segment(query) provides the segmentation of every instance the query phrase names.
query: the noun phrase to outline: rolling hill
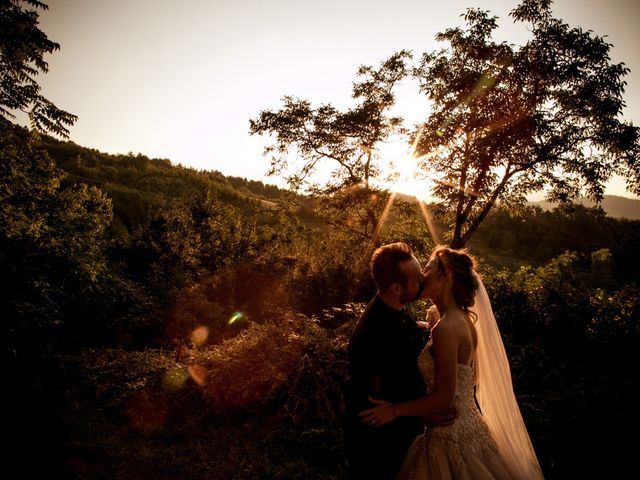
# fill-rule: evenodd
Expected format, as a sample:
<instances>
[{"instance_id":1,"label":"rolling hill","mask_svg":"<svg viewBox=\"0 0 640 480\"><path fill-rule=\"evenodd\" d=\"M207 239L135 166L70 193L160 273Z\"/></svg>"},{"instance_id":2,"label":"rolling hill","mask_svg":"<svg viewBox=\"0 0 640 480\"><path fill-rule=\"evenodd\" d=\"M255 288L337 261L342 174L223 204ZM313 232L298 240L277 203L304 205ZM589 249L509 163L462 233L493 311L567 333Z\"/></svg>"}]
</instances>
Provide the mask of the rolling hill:
<instances>
[{"instance_id":1,"label":"rolling hill","mask_svg":"<svg viewBox=\"0 0 640 480\"><path fill-rule=\"evenodd\" d=\"M633 220L640 220L640 200L619 196L609 195L605 195L600 205L607 215L614 218ZM544 201L531 202L531 205L539 206L545 210L550 210L556 206L553 202ZM576 202L590 208L597 205L593 200L583 198Z\"/></svg>"}]
</instances>

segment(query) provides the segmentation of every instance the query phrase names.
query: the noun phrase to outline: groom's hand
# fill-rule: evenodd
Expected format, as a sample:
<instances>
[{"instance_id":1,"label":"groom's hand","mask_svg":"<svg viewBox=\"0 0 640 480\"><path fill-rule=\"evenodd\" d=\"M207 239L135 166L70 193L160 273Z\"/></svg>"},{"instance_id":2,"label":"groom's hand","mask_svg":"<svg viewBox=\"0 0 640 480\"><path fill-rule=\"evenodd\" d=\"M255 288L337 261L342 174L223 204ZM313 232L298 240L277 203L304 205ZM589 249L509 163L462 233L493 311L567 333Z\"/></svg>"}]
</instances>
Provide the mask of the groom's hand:
<instances>
[{"instance_id":1,"label":"groom's hand","mask_svg":"<svg viewBox=\"0 0 640 480\"><path fill-rule=\"evenodd\" d=\"M379 427L392 421L397 417L394 406L389 401L379 400L369 397L369 401L377 406L373 408L361 411L358 415L365 424L376 427Z\"/></svg>"},{"instance_id":2,"label":"groom's hand","mask_svg":"<svg viewBox=\"0 0 640 480\"><path fill-rule=\"evenodd\" d=\"M434 427L437 426L449 426L453 424L458 417L458 412L455 407L451 407L443 411L435 414L423 416L422 418L425 425Z\"/></svg>"}]
</instances>

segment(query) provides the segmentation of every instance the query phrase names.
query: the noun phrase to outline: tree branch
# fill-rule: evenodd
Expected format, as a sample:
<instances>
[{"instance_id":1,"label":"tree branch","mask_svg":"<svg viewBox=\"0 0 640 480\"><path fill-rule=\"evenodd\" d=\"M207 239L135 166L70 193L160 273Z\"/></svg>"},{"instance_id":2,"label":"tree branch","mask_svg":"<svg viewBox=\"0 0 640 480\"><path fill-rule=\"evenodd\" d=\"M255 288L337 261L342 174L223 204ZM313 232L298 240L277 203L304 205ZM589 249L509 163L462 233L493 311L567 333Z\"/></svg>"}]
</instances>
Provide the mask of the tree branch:
<instances>
[{"instance_id":1,"label":"tree branch","mask_svg":"<svg viewBox=\"0 0 640 480\"><path fill-rule=\"evenodd\" d=\"M462 235L458 244L453 244L454 248L460 248L465 245L468 240L475 232L494 205L496 200L505 187L508 182L515 172L515 171L509 172L510 165L508 165L506 173L499 185L498 185L480 213L473 221L465 233Z\"/></svg>"}]
</instances>

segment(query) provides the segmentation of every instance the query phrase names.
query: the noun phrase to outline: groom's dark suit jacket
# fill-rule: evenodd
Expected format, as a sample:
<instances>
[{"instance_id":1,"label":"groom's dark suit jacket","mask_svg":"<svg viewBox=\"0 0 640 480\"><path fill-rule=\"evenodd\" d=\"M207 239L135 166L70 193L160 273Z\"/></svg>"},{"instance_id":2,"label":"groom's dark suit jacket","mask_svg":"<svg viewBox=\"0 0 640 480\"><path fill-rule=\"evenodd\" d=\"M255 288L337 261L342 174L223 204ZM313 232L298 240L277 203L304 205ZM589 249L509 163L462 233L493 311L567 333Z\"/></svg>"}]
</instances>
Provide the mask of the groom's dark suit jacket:
<instances>
[{"instance_id":1,"label":"groom's dark suit jacket","mask_svg":"<svg viewBox=\"0 0 640 480\"><path fill-rule=\"evenodd\" d=\"M426 335L406 311L398 311L388 305L377 295L368 305L358 322L349 342L348 350L350 374L345 425L345 444L349 465L350 479L394 479L412 442L423 430L422 420L417 417L401 417L386 425L378 428L366 426L358 417L358 413L375 405L369 403L368 396L396 403L415 399L425 394L425 385L417 364L417 357L426 342Z\"/></svg>"}]
</instances>

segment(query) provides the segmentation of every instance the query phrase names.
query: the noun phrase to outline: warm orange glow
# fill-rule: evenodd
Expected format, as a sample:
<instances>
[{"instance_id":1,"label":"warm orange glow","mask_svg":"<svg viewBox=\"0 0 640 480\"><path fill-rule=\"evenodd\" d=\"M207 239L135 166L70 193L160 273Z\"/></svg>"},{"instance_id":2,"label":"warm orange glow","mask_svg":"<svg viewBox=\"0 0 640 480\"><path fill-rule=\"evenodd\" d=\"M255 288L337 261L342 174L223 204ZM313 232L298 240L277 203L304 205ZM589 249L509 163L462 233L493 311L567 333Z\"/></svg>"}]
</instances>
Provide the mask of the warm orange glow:
<instances>
[{"instance_id":1,"label":"warm orange glow","mask_svg":"<svg viewBox=\"0 0 640 480\"><path fill-rule=\"evenodd\" d=\"M204 344L209 336L209 332L208 328L204 326L200 326L193 330L191 337L192 341L196 346L200 346Z\"/></svg>"},{"instance_id":2,"label":"warm orange glow","mask_svg":"<svg viewBox=\"0 0 640 480\"><path fill-rule=\"evenodd\" d=\"M392 142L382 144L377 150L383 164L388 163L388 174L385 180L378 183L378 187L393 192L380 217L374 237L374 244L377 239L384 225L397 194L402 194L416 198L432 239L437 243L441 243L440 232L436 230L436 225L426 203L431 200L430 193L435 183L440 183L452 188L459 188L459 186L445 180L432 177L428 179L420 168L420 163L436 156L446 155L446 149L450 147L455 139L421 156L416 156L416 148L423 132L419 130L411 146L400 139ZM478 96L483 95L495 85L497 77L487 74L483 74L473 90L458 106L466 106L472 103ZM442 138L446 129L451 125L455 118L456 107L436 131L437 135ZM501 128L520 119L521 115L506 121L498 122L489 126L485 134ZM478 196L478 192L465 188L465 195ZM464 135L464 131L458 127L455 134L456 139Z\"/></svg>"},{"instance_id":3,"label":"warm orange glow","mask_svg":"<svg viewBox=\"0 0 640 480\"><path fill-rule=\"evenodd\" d=\"M416 147L421 135L421 131L419 131L411 147L400 141L384 144L378 150L379 155L389 163L389 172L387 180L378 183L378 187L391 191L392 193L381 215L372 241L376 243L378 237L386 222L390 210L398 194L404 194L415 198L419 206L432 238L436 243L440 243L440 234L437 230L435 223L426 203L430 198L429 194L434 181L425 176L420 167L420 162L439 154L439 149L419 157L415 156Z\"/></svg>"},{"instance_id":4,"label":"warm orange glow","mask_svg":"<svg viewBox=\"0 0 640 480\"><path fill-rule=\"evenodd\" d=\"M378 222L376 229L373 236L372 241L375 244L384 225L388 216L388 214L394 202L396 196L396 192L393 192L390 197L385 206Z\"/></svg>"},{"instance_id":5,"label":"warm orange glow","mask_svg":"<svg viewBox=\"0 0 640 480\"><path fill-rule=\"evenodd\" d=\"M419 132L412 146L401 140L398 140L383 144L377 148L383 164L387 163L387 178L376 185L383 189L417 198L425 202L429 197L429 193L432 184L422 173L418 163L426 157L415 157L415 148L420 136Z\"/></svg>"},{"instance_id":6,"label":"warm orange glow","mask_svg":"<svg viewBox=\"0 0 640 480\"><path fill-rule=\"evenodd\" d=\"M192 379L199 385L201 386L205 384L208 376L208 371L206 367L202 365L191 365L187 367L187 370Z\"/></svg>"}]
</instances>

